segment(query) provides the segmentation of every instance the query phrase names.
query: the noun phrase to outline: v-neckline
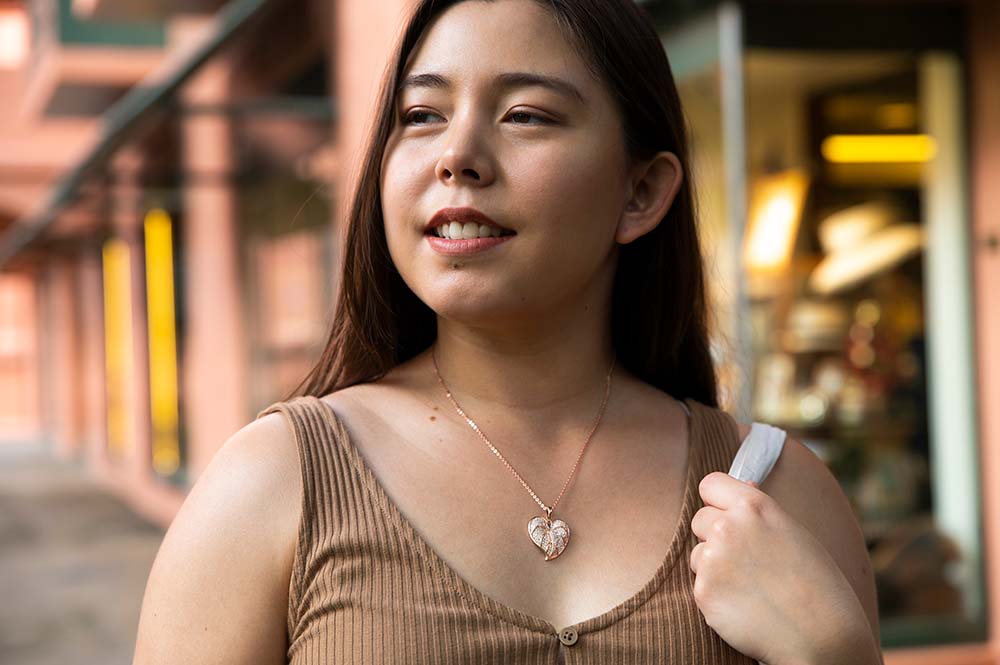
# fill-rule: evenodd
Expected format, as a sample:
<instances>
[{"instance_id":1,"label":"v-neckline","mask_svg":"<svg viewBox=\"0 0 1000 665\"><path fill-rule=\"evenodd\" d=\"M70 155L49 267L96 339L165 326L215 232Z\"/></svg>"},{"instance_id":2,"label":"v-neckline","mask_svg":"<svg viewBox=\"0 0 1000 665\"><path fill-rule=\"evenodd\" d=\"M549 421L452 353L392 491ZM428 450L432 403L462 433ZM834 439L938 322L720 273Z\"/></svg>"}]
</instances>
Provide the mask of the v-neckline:
<instances>
[{"instance_id":1,"label":"v-neckline","mask_svg":"<svg viewBox=\"0 0 1000 665\"><path fill-rule=\"evenodd\" d=\"M351 463L359 474L366 489L373 497L381 510L394 524L402 535L419 553L427 564L458 593L476 607L507 622L533 631L556 635L567 628L573 628L579 635L599 630L619 621L639 607L658 589L671 572L690 535L690 527L697 483L694 475L701 464L702 434L701 415L696 401L687 397L682 402L687 408L687 450L683 498L671 540L664 557L653 576L636 593L604 612L559 629L547 620L530 614L500 602L471 584L452 567L416 529L388 493L351 438L350 434L331 404L316 396L308 395L303 398L317 400Z\"/></svg>"}]
</instances>

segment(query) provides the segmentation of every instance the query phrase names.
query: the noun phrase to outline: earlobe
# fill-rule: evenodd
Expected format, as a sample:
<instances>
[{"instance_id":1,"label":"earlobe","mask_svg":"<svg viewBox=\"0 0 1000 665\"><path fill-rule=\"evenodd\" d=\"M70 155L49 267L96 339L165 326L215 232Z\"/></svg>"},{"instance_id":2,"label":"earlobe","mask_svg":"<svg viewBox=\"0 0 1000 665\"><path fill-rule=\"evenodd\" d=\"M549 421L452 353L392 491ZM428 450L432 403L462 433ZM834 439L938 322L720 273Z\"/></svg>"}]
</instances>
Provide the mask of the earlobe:
<instances>
[{"instance_id":1,"label":"earlobe","mask_svg":"<svg viewBox=\"0 0 1000 665\"><path fill-rule=\"evenodd\" d=\"M680 162L675 154L667 151L663 151L636 167L630 192L618 226L615 240L621 244L626 244L651 231L657 226L666 214L680 189L684 175Z\"/></svg>"}]
</instances>

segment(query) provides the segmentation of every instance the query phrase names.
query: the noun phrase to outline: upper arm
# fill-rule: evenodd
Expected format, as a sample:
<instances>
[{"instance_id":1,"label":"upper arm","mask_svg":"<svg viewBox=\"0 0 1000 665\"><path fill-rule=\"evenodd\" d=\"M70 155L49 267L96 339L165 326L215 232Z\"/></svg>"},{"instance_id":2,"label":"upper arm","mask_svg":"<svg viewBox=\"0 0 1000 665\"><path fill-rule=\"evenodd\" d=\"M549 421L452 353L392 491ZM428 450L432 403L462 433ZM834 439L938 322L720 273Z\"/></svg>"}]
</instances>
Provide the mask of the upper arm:
<instances>
[{"instance_id":1,"label":"upper arm","mask_svg":"<svg viewBox=\"0 0 1000 665\"><path fill-rule=\"evenodd\" d=\"M806 527L826 548L853 589L863 607L877 645L881 644L875 579L863 533L852 508L838 481L823 461L804 445L789 436L774 467L759 489L774 499L788 514ZM740 425L742 440L749 432L749 426Z\"/></svg>"},{"instance_id":2,"label":"upper arm","mask_svg":"<svg viewBox=\"0 0 1000 665\"><path fill-rule=\"evenodd\" d=\"M134 659L135 665L227 665L285 663L288 590L300 509L301 480L292 432L281 413L273 413L248 424L226 441L195 483L165 535L148 577L140 616Z\"/></svg>"}]
</instances>

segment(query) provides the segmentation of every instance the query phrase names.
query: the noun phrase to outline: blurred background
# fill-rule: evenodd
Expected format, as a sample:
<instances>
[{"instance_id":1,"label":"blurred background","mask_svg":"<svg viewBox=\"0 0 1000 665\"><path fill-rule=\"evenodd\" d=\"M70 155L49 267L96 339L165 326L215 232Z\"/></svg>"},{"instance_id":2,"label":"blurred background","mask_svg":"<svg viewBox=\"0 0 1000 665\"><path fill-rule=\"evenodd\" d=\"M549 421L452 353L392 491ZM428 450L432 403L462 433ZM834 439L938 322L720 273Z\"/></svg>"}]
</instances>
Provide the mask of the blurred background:
<instances>
[{"instance_id":1,"label":"blurred background","mask_svg":"<svg viewBox=\"0 0 1000 665\"><path fill-rule=\"evenodd\" d=\"M287 396L318 357L334 304L344 216L382 70L409 4L406 0L0 0L0 622L0 663L130 663L145 580L160 540L189 488L224 441L264 407ZM657 23L685 105L715 316L714 346L726 408L743 420L759 419L783 427L828 463L853 504L875 565L886 664L986 665L1000 659L1000 294L1000 0L870 0L778 1L651 0L642 3Z\"/></svg>"}]
</instances>

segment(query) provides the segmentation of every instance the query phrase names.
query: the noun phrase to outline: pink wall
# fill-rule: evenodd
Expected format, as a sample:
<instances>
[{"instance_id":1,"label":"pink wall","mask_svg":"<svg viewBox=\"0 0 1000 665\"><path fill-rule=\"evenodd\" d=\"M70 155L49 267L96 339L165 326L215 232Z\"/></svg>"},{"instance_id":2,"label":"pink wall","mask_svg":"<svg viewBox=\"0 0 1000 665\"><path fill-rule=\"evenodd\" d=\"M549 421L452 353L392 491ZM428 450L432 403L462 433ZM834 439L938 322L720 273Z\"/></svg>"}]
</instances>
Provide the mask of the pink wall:
<instances>
[{"instance_id":1,"label":"pink wall","mask_svg":"<svg viewBox=\"0 0 1000 665\"><path fill-rule=\"evenodd\" d=\"M41 425L39 409L38 344L36 284L34 274L0 274L0 445L4 441L25 441L37 439L41 434Z\"/></svg>"},{"instance_id":2,"label":"pink wall","mask_svg":"<svg viewBox=\"0 0 1000 665\"><path fill-rule=\"evenodd\" d=\"M1000 297L996 291L1000 281L1000 43L997 39L997 31L1000 26L1000 4L993 0L979 0L970 21L972 62L970 74L971 92L971 158L975 296L982 458L982 484L984 508L984 533L989 584L987 604L991 611L990 628L995 662L1000 662Z\"/></svg>"}]
</instances>

